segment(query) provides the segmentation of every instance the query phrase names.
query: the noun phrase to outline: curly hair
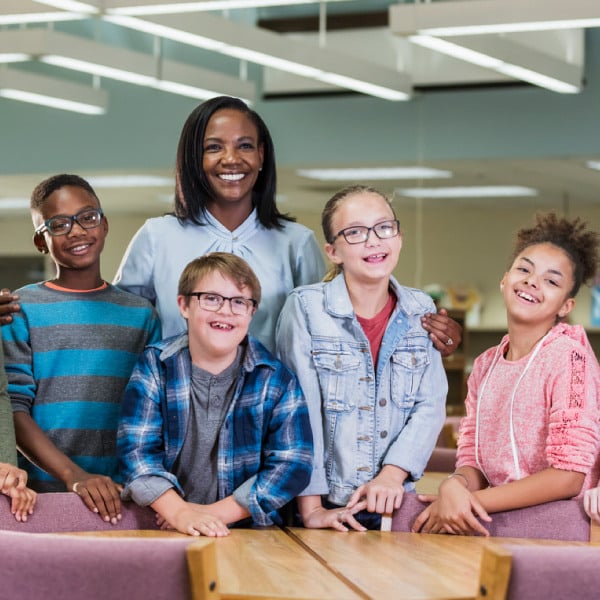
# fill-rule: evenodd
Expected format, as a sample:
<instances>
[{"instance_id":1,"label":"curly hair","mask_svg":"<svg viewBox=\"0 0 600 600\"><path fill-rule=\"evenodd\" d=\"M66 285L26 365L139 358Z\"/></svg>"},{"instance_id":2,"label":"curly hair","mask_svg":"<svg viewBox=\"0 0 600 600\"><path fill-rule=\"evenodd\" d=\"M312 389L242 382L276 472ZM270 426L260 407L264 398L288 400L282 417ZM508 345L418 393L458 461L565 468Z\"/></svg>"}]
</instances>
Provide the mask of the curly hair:
<instances>
[{"instance_id":1,"label":"curly hair","mask_svg":"<svg viewBox=\"0 0 600 600\"><path fill-rule=\"evenodd\" d=\"M573 266L574 285L570 293L570 297L576 296L582 284L586 283L594 277L598 268L598 252L600 245L600 237L598 233L587 229L587 223L578 217L571 220L563 217L559 217L554 213L536 213L536 223L534 227L520 229L517 233L515 247L511 258L511 262L528 247L537 244L549 243L563 250L569 257Z\"/></svg>"}]
</instances>

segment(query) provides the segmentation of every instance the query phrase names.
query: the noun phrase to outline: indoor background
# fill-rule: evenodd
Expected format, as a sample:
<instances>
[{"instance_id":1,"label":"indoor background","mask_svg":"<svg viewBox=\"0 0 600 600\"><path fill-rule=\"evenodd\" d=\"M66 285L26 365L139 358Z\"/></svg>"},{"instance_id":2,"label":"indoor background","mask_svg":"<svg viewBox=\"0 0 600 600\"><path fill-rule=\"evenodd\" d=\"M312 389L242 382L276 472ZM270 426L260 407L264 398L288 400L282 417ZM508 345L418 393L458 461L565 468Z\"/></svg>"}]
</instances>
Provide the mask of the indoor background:
<instances>
[{"instance_id":1,"label":"indoor background","mask_svg":"<svg viewBox=\"0 0 600 600\"><path fill-rule=\"evenodd\" d=\"M372 175L366 182L392 195L405 239L396 275L402 283L422 287L434 284L476 290L481 297L480 319L469 331L469 355L499 340L505 323L498 283L504 271L516 229L531 224L536 211L553 210L571 217L580 216L600 230L600 171L592 168L600 159L600 25L549 32L475 36L480 49L496 39L522 49L518 56L531 61L549 56L547 69L567 64L571 80L578 79L576 93L561 93L425 48L392 31L389 16L398 3L373 0L335 1L300 5L219 10L153 18L157 22L174 18L189 24L210 19L227 20L248 31L248 41L256 28L328 51L345 65L369 62L389 72L399 69L408 76L410 99L403 101L385 100L167 39L163 39L103 20L101 13L70 21L18 24L1 18L23 12L59 12L58 3L0 0L0 56L16 43L7 33L44 29L90 40L117 51L141 53L219 72L254 84L253 106L268 124L274 140L278 167L278 200L280 208L315 230L321 243L320 209L335 190L356 180L355 174L332 182L299 176L298 170L337 168L426 167L446 172L445 178L380 179ZM92 179L111 225L103 259L103 277L112 279L129 240L144 220L171 210L176 144L185 118L201 100L41 63L36 56L8 65L9 69L102 90L109 97L105 115L86 115L0 97L0 257L4 279L0 285L19 285L18 276L25 271L34 279L45 276L17 261L37 256L26 201L32 189L43 177L60 172L73 172ZM518 186L529 189L516 197L417 198L416 189L445 186ZM582 289L572 319L587 326L598 354L599 328L591 325L591 291ZM102 176L143 175L160 177L159 186L104 187ZM450 1L431 4L496 6L496 0ZM599 13L598 2L575 2L572 9ZM545 6L548 14L565 2L528 2ZM157 4L157 0L123 2L119 5ZM0 64L0 96L5 67Z\"/></svg>"}]
</instances>

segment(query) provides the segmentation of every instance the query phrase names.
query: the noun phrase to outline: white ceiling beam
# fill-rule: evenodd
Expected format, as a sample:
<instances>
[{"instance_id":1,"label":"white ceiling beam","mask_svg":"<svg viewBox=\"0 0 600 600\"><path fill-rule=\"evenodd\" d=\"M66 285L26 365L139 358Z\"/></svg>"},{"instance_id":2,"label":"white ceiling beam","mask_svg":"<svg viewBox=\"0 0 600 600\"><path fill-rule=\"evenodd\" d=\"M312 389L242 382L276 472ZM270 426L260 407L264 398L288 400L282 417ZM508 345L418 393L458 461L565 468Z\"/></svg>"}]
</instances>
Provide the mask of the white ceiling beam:
<instances>
[{"instance_id":1,"label":"white ceiling beam","mask_svg":"<svg viewBox=\"0 0 600 600\"><path fill-rule=\"evenodd\" d=\"M389 21L391 30L398 35L406 36L416 34L438 36L442 37L496 33L565 29L573 29L600 26L600 2L595 0L454 0L452 1L405 4L394 5L389 8Z\"/></svg>"},{"instance_id":2,"label":"white ceiling beam","mask_svg":"<svg viewBox=\"0 0 600 600\"><path fill-rule=\"evenodd\" d=\"M174 93L199 99L204 99L223 94L241 97L251 102L255 95L255 86L253 82L244 81L220 73L130 50L107 45L81 37L46 29L29 29L0 31L0 62L4 54L19 53L49 64Z\"/></svg>"},{"instance_id":3,"label":"white ceiling beam","mask_svg":"<svg viewBox=\"0 0 600 600\"><path fill-rule=\"evenodd\" d=\"M203 14L149 16L142 19L127 16L105 15L105 19L116 24L156 35L186 44L203 48L266 66L327 82L340 87L391 100L408 100L413 90L409 77L401 72L308 43L301 42L267 30L239 23L220 17L203 13Z\"/></svg>"},{"instance_id":4,"label":"white ceiling beam","mask_svg":"<svg viewBox=\"0 0 600 600\"><path fill-rule=\"evenodd\" d=\"M0 25L5 25L35 23L80 20L89 17L89 14L60 11L61 10L52 11L38 3L28 0L0 0Z\"/></svg>"},{"instance_id":5,"label":"white ceiling beam","mask_svg":"<svg viewBox=\"0 0 600 600\"><path fill-rule=\"evenodd\" d=\"M2 66L0 70L0 97L47 106L54 108L92 115L105 114L108 104L108 94L103 90L81 85L61 79L17 70Z\"/></svg>"},{"instance_id":6,"label":"white ceiling beam","mask_svg":"<svg viewBox=\"0 0 600 600\"><path fill-rule=\"evenodd\" d=\"M349 0L212 0L165 2L165 0L104 0L103 7L107 13L134 16L165 14L174 14L207 11L240 9L308 4L315 4L321 2L336 2Z\"/></svg>"},{"instance_id":7,"label":"white ceiling beam","mask_svg":"<svg viewBox=\"0 0 600 600\"><path fill-rule=\"evenodd\" d=\"M581 65L572 64L500 36L496 35L440 38L432 36L417 35L408 37L414 43L503 74L518 79L561 93L578 93L582 87L583 70Z\"/></svg>"}]
</instances>

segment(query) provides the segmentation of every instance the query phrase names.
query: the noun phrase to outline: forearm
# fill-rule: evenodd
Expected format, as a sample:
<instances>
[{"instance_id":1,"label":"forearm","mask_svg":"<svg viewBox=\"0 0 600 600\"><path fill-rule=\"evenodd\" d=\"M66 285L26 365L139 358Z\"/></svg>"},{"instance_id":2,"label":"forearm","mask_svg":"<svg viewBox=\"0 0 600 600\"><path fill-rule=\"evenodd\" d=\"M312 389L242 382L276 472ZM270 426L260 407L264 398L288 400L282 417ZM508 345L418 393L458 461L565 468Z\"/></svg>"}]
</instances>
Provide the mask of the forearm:
<instances>
[{"instance_id":1,"label":"forearm","mask_svg":"<svg viewBox=\"0 0 600 600\"><path fill-rule=\"evenodd\" d=\"M503 511L532 506L543 503L571 498L580 493L585 477L583 473L561 470L550 467L520 480L495 487L483 489L474 493L488 513Z\"/></svg>"},{"instance_id":2,"label":"forearm","mask_svg":"<svg viewBox=\"0 0 600 600\"><path fill-rule=\"evenodd\" d=\"M229 496L212 504L206 505L207 512L217 517L227 525L234 523L251 516L249 511L236 501L233 496Z\"/></svg>"},{"instance_id":3,"label":"forearm","mask_svg":"<svg viewBox=\"0 0 600 600\"><path fill-rule=\"evenodd\" d=\"M171 488L155 500L150 506L153 510L170 523L174 523L178 513L186 508L187 503L175 490Z\"/></svg>"},{"instance_id":4,"label":"forearm","mask_svg":"<svg viewBox=\"0 0 600 600\"><path fill-rule=\"evenodd\" d=\"M14 420L17 446L28 459L48 473L68 486L70 482L76 481L78 477L85 472L55 446L28 413L22 412L14 412Z\"/></svg>"},{"instance_id":5,"label":"forearm","mask_svg":"<svg viewBox=\"0 0 600 600\"><path fill-rule=\"evenodd\" d=\"M463 466L456 469L452 475L457 476L462 483L464 483L468 490L473 493L479 490L483 490L489 486L487 481L479 469L469 466Z\"/></svg>"},{"instance_id":6,"label":"forearm","mask_svg":"<svg viewBox=\"0 0 600 600\"><path fill-rule=\"evenodd\" d=\"M297 497L297 502L299 511L303 521L313 512L322 508L321 496L317 495L310 495L306 496L301 496Z\"/></svg>"}]
</instances>

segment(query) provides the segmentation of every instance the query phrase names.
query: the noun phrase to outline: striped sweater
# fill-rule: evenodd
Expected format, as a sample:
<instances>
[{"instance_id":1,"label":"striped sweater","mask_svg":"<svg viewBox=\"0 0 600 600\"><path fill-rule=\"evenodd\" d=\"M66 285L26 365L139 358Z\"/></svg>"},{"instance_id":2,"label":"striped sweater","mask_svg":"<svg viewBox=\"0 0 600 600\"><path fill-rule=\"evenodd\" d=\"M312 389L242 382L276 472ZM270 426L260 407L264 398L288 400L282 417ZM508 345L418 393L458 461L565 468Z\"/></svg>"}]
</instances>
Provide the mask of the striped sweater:
<instances>
[{"instance_id":1,"label":"striped sweater","mask_svg":"<svg viewBox=\"0 0 600 600\"><path fill-rule=\"evenodd\" d=\"M117 479L116 436L122 394L139 355L147 344L160 338L160 327L155 311L148 301L110 285L97 291L79 292L52 288L42 283L25 286L15 292L20 296L21 312L16 314L11 325L1 327L8 380L8 391L14 411L27 411L57 448L86 471ZM30 472L30 486L39 491L64 491L64 485L28 462L22 466Z\"/></svg>"}]
</instances>

